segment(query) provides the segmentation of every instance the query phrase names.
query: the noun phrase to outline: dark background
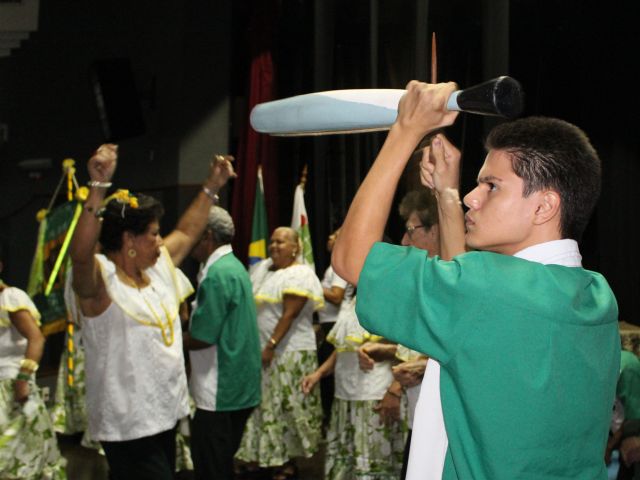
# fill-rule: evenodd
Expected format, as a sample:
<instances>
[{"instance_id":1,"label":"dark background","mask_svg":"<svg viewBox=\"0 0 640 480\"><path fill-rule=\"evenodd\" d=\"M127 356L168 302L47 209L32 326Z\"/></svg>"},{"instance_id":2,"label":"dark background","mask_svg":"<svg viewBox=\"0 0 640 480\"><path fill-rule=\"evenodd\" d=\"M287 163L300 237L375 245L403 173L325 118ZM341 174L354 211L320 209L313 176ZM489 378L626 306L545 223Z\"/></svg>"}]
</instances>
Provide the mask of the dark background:
<instances>
[{"instance_id":1,"label":"dark background","mask_svg":"<svg viewBox=\"0 0 640 480\"><path fill-rule=\"evenodd\" d=\"M25 288L36 239L35 213L48 204L59 177L62 158L77 158L79 181L87 181L83 161L106 137L95 96L96 72L118 58L116 80L130 79L116 89L115 102L123 99L126 122L115 125L122 158L115 180L118 186L158 195L168 211L162 227L167 231L200 185L192 158L202 156L204 162L213 151L237 152L248 119L249 70L253 52L269 48L274 59L275 99L320 90L351 88L402 88L413 78L429 80L431 32L437 33L439 81L455 81L463 88L505 73L521 81L526 95L525 115L557 116L579 125L590 136L603 161L603 194L581 245L585 267L603 272L618 297L621 320L640 325L639 261L633 228L638 202L638 101L635 64L639 45L635 12L630 1L605 4L589 0L467 0L391 0L169 1L41 0L39 27L19 48L0 60L0 122L9 125L9 141L0 144L0 238L6 258L4 281ZM329 260L324 248L326 236L339 225L358 186L385 138L383 133L275 139L277 188L267 198L278 217L269 219L270 226L290 224L293 191L306 164L309 170L306 196L318 273L322 274ZM497 120L464 114L447 133L464 151L463 193L472 188L484 155L482 137ZM51 158L52 167L33 172L19 167L21 160ZM417 185L412 162L400 186L398 196ZM403 226L395 214L387 227L390 239L399 241ZM222 202L229 206L233 185Z\"/></svg>"}]
</instances>

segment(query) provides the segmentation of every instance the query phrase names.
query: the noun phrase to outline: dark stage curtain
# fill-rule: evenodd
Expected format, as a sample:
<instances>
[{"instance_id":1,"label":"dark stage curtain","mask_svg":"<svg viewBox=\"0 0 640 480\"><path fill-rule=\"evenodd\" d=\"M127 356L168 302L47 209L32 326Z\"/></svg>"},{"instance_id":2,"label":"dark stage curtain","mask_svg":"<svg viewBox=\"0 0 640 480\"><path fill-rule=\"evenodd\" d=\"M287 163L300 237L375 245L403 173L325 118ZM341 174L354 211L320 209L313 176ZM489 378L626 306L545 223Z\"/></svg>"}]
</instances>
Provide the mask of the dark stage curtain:
<instances>
[{"instance_id":1,"label":"dark stage curtain","mask_svg":"<svg viewBox=\"0 0 640 480\"><path fill-rule=\"evenodd\" d=\"M274 142L270 136L258 133L249 125L249 113L256 104L272 100L274 96L274 69L271 53L271 43L272 9L260 8L253 14L250 36L251 59L248 108L238 147L236 170L239 177L234 181L231 212L236 226L236 233L233 245L236 256L246 265L248 257L248 246L250 242L252 217L256 186L258 165L262 166L265 200L270 232L274 227L273 223L277 217L277 161Z\"/></svg>"}]
</instances>

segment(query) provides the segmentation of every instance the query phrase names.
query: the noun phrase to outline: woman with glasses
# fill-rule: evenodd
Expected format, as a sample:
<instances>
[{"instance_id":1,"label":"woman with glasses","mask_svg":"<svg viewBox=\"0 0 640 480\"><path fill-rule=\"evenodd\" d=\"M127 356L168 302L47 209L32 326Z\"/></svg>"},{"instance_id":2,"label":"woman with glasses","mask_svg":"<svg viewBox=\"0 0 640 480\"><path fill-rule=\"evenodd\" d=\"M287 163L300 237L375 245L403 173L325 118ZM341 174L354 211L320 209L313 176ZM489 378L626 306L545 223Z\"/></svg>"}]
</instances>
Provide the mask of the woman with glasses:
<instances>
[{"instance_id":1,"label":"woman with glasses","mask_svg":"<svg viewBox=\"0 0 640 480\"><path fill-rule=\"evenodd\" d=\"M405 222L405 233L402 239L402 246L412 246L426 251L428 256L436 256L440 254L440 231L438 220L437 200L431 190L423 188L408 192L403 198L399 206L399 213ZM427 356L399 344L395 357L402 362L392 368L395 380L389 388L390 391L404 391L407 399L407 416L409 429L405 446L402 470L400 478L404 480L406 476L413 426L415 409L420 394L423 378L429 361ZM431 359L432 371L440 367Z\"/></svg>"}]
</instances>

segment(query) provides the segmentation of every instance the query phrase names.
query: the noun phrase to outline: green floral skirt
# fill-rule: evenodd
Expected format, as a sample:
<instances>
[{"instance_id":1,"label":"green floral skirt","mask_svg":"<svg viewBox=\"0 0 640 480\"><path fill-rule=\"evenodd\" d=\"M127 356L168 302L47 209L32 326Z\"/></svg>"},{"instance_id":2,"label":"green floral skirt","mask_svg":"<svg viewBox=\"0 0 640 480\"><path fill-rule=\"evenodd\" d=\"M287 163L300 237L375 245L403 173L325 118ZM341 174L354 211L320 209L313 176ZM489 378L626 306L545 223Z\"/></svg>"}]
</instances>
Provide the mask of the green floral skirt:
<instances>
[{"instance_id":1,"label":"green floral skirt","mask_svg":"<svg viewBox=\"0 0 640 480\"><path fill-rule=\"evenodd\" d=\"M262 467L280 466L295 457L310 457L318 450L321 434L322 413L318 388L306 397L301 390L301 380L317 368L317 356L315 351L287 352L274 358L269 368L262 370L262 400L260 406L253 411L246 425L241 445L236 455L238 459L247 462L256 462Z\"/></svg>"},{"instance_id":2,"label":"green floral skirt","mask_svg":"<svg viewBox=\"0 0 640 480\"><path fill-rule=\"evenodd\" d=\"M10 379L0 380L0 478L4 480L14 479L27 480L58 480L67 478L65 469L66 461L60 453L50 417L37 386L32 382L30 386L31 392L29 399L23 404L17 404L14 400L14 380Z\"/></svg>"},{"instance_id":3,"label":"green floral skirt","mask_svg":"<svg viewBox=\"0 0 640 480\"><path fill-rule=\"evenodd\" d=\"M407 426L404 420L394 423L389 427L381 425L378 414L372 409L379 403L375 400L359 401L351 401L334 398L332 406L331 418L327 436L327 446L325 460L325 480L396 480L400 477Z\"/></svg>"},{"instance_id":4,"label":"green floral skirt","mask_svg":"<svg viewBox=\"0 0 640 480\"><path fill-rule=\"evenodd\" d=\"M53 407L51 413L55 431L64 434L73 434L87 430L87 419L85 393L85 368L84 351L81 344L76 344L72 354L65 348L62 353L59 366ZM72 385L69 385L69 363L73 364L71 372L73 380ZM65 339L66 346L69 336L67 332Z\"/></svg>"}]
</instances>

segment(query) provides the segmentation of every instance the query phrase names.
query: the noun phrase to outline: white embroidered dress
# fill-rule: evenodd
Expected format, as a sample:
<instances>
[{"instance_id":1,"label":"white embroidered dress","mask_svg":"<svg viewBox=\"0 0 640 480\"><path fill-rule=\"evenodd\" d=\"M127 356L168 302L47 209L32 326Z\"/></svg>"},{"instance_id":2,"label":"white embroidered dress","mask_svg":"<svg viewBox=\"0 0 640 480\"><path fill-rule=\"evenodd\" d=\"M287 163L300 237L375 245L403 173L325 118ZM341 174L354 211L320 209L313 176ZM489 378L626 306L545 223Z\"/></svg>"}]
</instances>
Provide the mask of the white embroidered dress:
<instances>
[{"instance_id":1,"label":"white embroidered dress","mask_svg":"<svg viewBox=\"0 0 640 480\"><path fill-rule=\"evenodd\" d=\"M320 282L315 273L309 266L300 264L277 270L269 270L273 263L270 259L266 259L255 266L251 271L251 278L256 305L261 348L265 347L282 315L284 295L289 294L307 298L308 300L294 321L284 337L279 342L275 351L277 355L287 352L316 350L316 340L312 325L313 317L313 312L324 307L323 291Z\"/></svg>"},{"instance_id":2,"label":"white embroidered dress","mask_svg":"<svg viewBox=\"0 0 640 480\"><path fill-rule=\"evenodd\" d=\"M359 400L381 400L384 396L393 379L390 362L376 362L372 370L364 371L360 370L357 349L367 342L379 342L383 337L371 334L360 326L355 311L356 297L353 297L340 311L336 323L327 336L327 340L335 346L337 353L336 363L334 371L335 383L335 397L344 400L354 401Z\"/></svg>"},{"instance_id":3,"label":"white embroidered dress","mask_svg":"<svg viewBox=\"0 0 640 480\"><path fill-rule=\"evenodd\" d=\"M19 371L21 361L24 357L27 346L27 339L22 336L11 322L9 313L25 310L29 312L39 326L41 316L31 298L23 291L14 287L6 287L0 295L0 380L12 378L11 379L15 378Z\"/></svg>"},{"instance_id":4,"label":"white embroidered dress","mask_svg":"<svg viewBox=\"0 0 640 480\"><path fill-rule=\"evenodd\" d=\"M93 439L108 441L124 441L153 435L173 428L179 420L189 413L187 380L184 365L181 324L178 312L180 303L194 291L191 284L181 271L174 267L165 247L155 265L145 271L151 283L140 290L125 284L117 277L115 264L103 255L96 255L111 302L106 311L94 318L81 315L86 358L87 406L90 433Z\"/></svg>"},{"instance_id":5,"label":"white embroidered dress","mask_svg":"<svg viewBox=\"0 0 640 480\"><path fill-rule=\"evenodd\" d=\"M29 381L30 395L23 404L17 404L14 399L14 380L20 368L20 362L24 357L28 343L11 321L10 315L21 310L27 310L39 326L41 315L27 293L15 287L6 287L0 293L0 479L37 479L62 480L67 478L65 470L66 460L61 456L49 414L34 378Z\"/></svg>"}]
</instances>

